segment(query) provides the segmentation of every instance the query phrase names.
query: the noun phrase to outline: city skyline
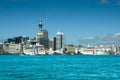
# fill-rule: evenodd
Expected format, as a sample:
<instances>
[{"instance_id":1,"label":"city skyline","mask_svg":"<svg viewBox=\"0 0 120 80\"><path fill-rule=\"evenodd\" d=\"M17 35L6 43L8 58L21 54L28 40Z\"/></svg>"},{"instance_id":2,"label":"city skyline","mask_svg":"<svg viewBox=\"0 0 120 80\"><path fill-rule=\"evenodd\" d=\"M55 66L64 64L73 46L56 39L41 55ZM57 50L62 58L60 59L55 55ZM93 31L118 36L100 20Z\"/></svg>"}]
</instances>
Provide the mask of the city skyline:
<instances>
[{"instance_id":1,"label":"city skyline","mask_svg":"<svg viewBox=\"0 0 120 80\"><path fill-rule=\"evenodd\" d=\"M120 11L120 0L45 0L1 0L0 3L0 32L1 40L4 39L11 37L18 36L30 36L30 38L34 38L39 31L39 27L38 26L40 19L41 18L42 18L43 24L43 28L47 29L49 33L49 37L50 39L54 37L56 34L58 30L58 29L65 34L65 39L68 44L95 43L103 42L108 41L108 43L120 43L118 42L120 39L120 33L119 35L120 29L120 15L119 17Z\"/></svg>"}]
</instances>

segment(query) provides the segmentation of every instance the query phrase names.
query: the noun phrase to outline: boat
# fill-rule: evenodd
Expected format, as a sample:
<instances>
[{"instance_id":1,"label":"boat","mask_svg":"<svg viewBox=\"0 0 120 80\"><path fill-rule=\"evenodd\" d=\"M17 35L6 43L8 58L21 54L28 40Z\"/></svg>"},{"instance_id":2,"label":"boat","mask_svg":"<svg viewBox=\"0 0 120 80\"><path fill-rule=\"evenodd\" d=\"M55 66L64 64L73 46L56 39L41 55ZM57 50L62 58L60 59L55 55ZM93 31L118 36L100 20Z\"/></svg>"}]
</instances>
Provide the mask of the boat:
<instances>
[{"instance_id":1,"label":"boat","mask_svg":"<svg viewBox=\"0 0 120 80\"><path fill-rule=\"evenodd\" d=\"M25 47L23 50L24 54L27 55L40 55L45 54L45 50L43 45L37 45L39 44L35 45L30 45L29 47Z\"/></svg>"},{"instance_id":2,"label":"boat","mask_svg":"<svg viewBox=\"0 0 120 80\"><path fill-rule=\"evenodd\" d=\"M109 53L110 50L111 52L111 48L107 47L103 47L102 46L100 47L99 47L95 46L97 47L88 46L87 47L83 47L78 50L77 53L79 51L81 54L86 55L108 55Z\"/></svg>"},{"instance_id":3,"label":"boat","mask_svg":"<svg viewBox=\"0 0 120 80\"><path fill-rule=\"evenodd\" d=\"M35 45L33 51L35 52L32 54L37 55L41 55L45 54L45 50L43 45Z\"/></svg>"}]
</instances>

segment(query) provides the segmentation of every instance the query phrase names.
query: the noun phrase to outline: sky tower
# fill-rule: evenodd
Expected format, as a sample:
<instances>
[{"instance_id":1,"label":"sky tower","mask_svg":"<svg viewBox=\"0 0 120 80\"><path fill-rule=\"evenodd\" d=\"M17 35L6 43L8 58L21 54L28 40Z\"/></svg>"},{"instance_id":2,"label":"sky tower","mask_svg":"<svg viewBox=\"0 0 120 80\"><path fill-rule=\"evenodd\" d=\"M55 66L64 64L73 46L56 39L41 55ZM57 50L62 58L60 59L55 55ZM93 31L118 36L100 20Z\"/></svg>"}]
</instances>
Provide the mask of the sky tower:
<instances>
[{"instance_id":1,"label":"sky tower","mask_svg":"<svg viewBox=\"0 0 120 80\"><path fill-rule=\"evenodd\" d=\"M42 29L42 20L41 18L39 25L38 25L41 33Z\"/></svg>"}]
</instances>

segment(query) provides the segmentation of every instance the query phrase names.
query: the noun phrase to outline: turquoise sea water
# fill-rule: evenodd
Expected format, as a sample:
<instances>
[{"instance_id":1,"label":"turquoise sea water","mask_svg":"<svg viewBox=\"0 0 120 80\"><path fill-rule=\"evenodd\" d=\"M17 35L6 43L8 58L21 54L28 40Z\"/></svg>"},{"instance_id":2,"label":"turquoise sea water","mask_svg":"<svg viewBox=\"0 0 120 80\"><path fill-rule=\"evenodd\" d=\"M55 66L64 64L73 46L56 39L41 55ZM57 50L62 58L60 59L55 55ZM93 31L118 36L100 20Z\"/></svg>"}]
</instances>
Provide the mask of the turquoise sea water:
<instances>
[{"instance_id":1,"label":"turquoise sea water","mask_svg":"<svg viewBox=\"0 0 120 80\"><path fill-rule=\"evenodd\" d=\"M9 55L1 55L0 58L0 80L15 80L13 79L22 80L39 80L43 79L50 80L81 80L120 80L120 56L93 56L75 55L51 55L33 56L27 56Z\"/></svg>"}]
</instances>

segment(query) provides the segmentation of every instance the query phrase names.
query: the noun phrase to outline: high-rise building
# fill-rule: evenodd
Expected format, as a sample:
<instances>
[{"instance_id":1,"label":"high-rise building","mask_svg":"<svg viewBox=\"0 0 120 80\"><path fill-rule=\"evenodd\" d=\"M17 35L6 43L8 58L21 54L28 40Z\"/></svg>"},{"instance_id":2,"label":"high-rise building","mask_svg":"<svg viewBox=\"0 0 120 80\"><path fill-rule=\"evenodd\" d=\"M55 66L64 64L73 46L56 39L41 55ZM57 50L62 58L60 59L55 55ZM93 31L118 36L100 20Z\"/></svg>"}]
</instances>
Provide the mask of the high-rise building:
<instances>
[{"instance_id":1,"label":"high-rise building","mask_svg":"<svg viewBox=\"0 0 120 80\"><path fill-rule=\"evenodd\" d=\"M54 48L54 41L55 40L51 39L49 41L49 48L55 49Z\"/></svg>"},{"instance_id":2,"label":"high-rise building","mask_svg":"<svg viewBox=\"0 0 120 80\"><path fill-rule=\"evenodd\" d=\"M56 37L54 37L54 47L53 49L55 52L56 48Z\"/></svg>"},{"instance_id":3,"label":"high-rise building","mask_svg":"<svg viewBox=\"0 0 120 80\"><path fill-rule=\"evenodd\" d=\"M58 31L56 37L56 50L60 50L65 47L65 42L64 33Z\"/></svg>"},{"instance_id":4,"label":"high-rise building","mask_svg":"<svg viewBox=\"0 0 120 80\"><path fill-rule=\"evenodd\" d=\"M45 29L42 30L43 36L44 39L48 39L48 31Z\"/></svg>"},{"instance_id":5,"label":"high-rise building","mask_svg":"<svg viewBox=\"0 0 120 80\"><path fill-rule=\"evenodd\" d=\"M42 20L41 20L38 26L39 26L40 31L37 35L36 38L37 42L38 42L46 48L44 49L49 49L49 44L48 31L46 29L42 29L43 23L42 25Z\"/></svg>"},{"instance_id":6,"label":"high-rise building","mask_svg":"<svg viewBox=\"0 0 120 80\"><path fill-rule=\"evenodd\" d=\"M12 38L8 38L7 41L9 43L15 43L15 40Z\"/></svg>"},{"instance_id":7,"label":"high-rise building","mask_svg":"<svg viewBox=\"0 0 120 80\"><path fill-rule=\"evenodd\" d=\"M19 37L14 37L15 44L18 44L22 42L22 38L24 37L21 36L17 36Z\"/></svg>"},{"instance_id":8,"label":"high-rise building","mask_svg":"<svg viewBox=\"0 0 120 80\"><path fill-rule=\"evenodd\" d=\"M8 43L13 43L17 44L22 43L23 37L21 36L17 36L19 37L9 38L7 40Z\"/></svg>"}]
</instances>

